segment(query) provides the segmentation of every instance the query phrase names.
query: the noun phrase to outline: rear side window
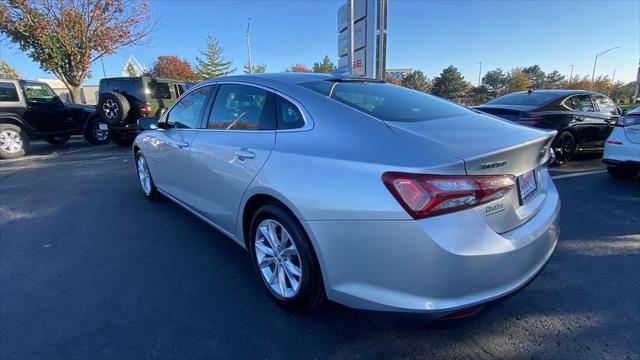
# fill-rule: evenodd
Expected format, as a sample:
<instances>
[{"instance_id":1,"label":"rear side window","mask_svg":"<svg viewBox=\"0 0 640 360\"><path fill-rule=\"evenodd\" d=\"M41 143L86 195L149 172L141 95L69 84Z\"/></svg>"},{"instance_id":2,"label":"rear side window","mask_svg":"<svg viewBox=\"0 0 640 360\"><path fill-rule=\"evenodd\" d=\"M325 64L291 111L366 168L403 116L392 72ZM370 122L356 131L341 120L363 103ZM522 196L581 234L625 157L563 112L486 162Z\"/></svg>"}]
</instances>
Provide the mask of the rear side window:
<instances>
[{"instance_id":1,"label":"rear side window","mask_svg":"<svg viewBox=\"0 0 640 360\"><path fill-rule=\"evenodd\" d=\"M293 129L302 127L305 124L303 116L298 108L292 103L288 100L280 96L277 96L276 104L277 120L277 125L278 129Z\"/></svg>"},{"instance_id":2,"label":"rear side window","mask_svg":"<svg viewBox=\"0 0 640 360\"><path fill-rule=\"evenodd\" d=\"M274 97L272 93L260 88L245 85L227 84L222 84L219 89L214 100L213 107L208 119L207 126L208 129L230 130L254 130L273 129L275 124Z\"/></svg>"},{"instance_id":3,"label":"rear side window","mask_svg":"<svg viewBox=\"0 0 640 360\"><path fill-rule=\"evenodd\" d=\"M0 101L3 102L18 102L19 98L17 90L14 84L5 82L0 82Z\"/></svg>"},{"instance_id":4,"label":"rear side window","mask_svg":"<svg viewBox=\"0 0 640 360\"><path fill-rule=\"evenodd\" d=\"M154 99L170 99L172 98L169 84L165 83L151 83L150 86L151 93L151 97Z\"/></svg>"},{"instance_id":5,"label":"rear side window","mask_svg":"<svg viewBox=\"0 0 640 360\"><path fill-rule=\"evenodd\" d=\"M488 104L497 105L515 105L536 106L540 106L545 105L558 97L557 95L533 91L531 92L523 92L508 94L497 98L486 103Z\"/></svg>"},{"instance_id":6,"label":"rear side window","mask_svg":"<svg viewBox=\"0 0 640 360\"><path fill-rule=\"evenodd\" d=\"M598 96L594 98L594 100L598 107L598 111L601 113L611 115L617 115L618 113L617 107L613 101L605 97L601 96Z\"/></svg>"},{"instance_id":7,"label":"rear side window","mask_svg":"<svg viewBox=\"0 0 640 360\"><path fill-rule=\"evenodd\" d=\"M595 111L589 95L585 94L586 95L577 95L570 98L564 104L571 104L571 108L577 111L584 112L593 112Z\"/></svg>"},{"instance_id":8,"label":"rear side window","mask_svg":"<svg viewBox=\"0 0 640 360\"><path fill-rule=\"evenodd\" d=\"M464 107L436 97L402 87L380 82L346 81L339 82L327 81L319 81L299 84L363 112L385 121L410 122L416 122L442 118L473 114L473 112Z\"/></svg>"}]
</instances>

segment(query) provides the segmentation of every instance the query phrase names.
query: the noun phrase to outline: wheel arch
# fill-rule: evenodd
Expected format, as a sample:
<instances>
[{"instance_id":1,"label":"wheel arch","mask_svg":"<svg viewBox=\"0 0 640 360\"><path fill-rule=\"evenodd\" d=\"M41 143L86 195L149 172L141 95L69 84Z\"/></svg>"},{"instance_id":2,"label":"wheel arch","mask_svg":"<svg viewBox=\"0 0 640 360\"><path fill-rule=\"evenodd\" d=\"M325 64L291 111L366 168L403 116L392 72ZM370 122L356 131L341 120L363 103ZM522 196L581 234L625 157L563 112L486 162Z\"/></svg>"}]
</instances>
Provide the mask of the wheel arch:
<instances>
[{"instance_id":1,"label":"wheel arch","mask_svg":"<svg viewBox=\"0 0 640 360\"><path fill-rule=\"evenodd\" d=\"M26 131L30 138L33 136L34 130L20 117L16 115L12 114L0 114L0 124L10 124L18 126Z\"/></svg>"}]
</instances>

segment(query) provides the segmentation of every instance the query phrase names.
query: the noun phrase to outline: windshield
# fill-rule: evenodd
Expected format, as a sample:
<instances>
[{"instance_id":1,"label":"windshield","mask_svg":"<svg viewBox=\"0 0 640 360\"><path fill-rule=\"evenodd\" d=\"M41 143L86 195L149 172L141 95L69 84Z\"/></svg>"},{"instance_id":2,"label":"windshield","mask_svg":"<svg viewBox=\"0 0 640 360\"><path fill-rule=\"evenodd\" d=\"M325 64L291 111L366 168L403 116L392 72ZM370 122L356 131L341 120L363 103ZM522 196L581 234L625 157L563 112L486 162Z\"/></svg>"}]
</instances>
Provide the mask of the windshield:
<instances>
[{"instance_id":1,"label":"windshield","mask_svg":"<svg viewBox=\"0 0 640 360\"><path fill-rule=\"evenodd\" d=\"M471 114L473 112L464 107L430 95L398 86L380 82L346 81L317 81L299 84L300 85L368 114L385 121L414 122Z\"/></svg>"},{"instance_id":2,"label":"windshield","mask_svg":"<svg viewBox=\"0 0 640 360\"><path fill-rule=\"evenodd\" d=\"M54 98L55 94L52 92L48 86L41 84L26 84L24 87L25 94L28 100L46 101L50 101Z\"/></svg>"},{"instance_id":3,"label":"windshield","mask_svg":"<svg viewBox=\"0 0 640 360\"><path fill-rule=\"evenodd\" d=\"M526 92L514 93L502 96L488 102L486 104L499 105L518 105L537 106L544 105L551 101L557 97L557 95L537 92L534 91L530 93Z\"/></svg>"}]
</instances>

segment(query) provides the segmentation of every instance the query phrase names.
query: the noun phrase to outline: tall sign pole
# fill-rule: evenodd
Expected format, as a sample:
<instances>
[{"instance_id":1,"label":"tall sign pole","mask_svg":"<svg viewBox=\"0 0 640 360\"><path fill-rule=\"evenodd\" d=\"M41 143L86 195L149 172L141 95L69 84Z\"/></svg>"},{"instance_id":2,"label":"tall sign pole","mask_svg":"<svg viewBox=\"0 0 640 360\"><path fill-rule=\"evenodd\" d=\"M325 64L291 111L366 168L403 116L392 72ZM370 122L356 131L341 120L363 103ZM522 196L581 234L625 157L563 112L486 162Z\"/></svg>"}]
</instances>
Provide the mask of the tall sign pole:
<instances>
[{"instance_id":1,"label":"tall sign pole","mask_svg":"<svg viewBox=\"0 0 640 360\"><path fill-rule=\"evenodd\" d=\"M253 70L252 65L251 51L250 42L250 32L249 34L250 27L250 23L251 19L249 16L247 24L246 37L247 41L248 59L248 66L249 74L252 74Z\"/></svg>"},{"instance_id":2,"label":"tall sign pole","mask_svg":"<svg viewBox=\"0 0 640 360\"><path fill-rule=\"evenodd\" d=\"M344 4L338 9L338 41L339 71L354 77L384 78L386 63L386 48L387 6L388 0L345 0Z\"/></svg>"}]
</instances>

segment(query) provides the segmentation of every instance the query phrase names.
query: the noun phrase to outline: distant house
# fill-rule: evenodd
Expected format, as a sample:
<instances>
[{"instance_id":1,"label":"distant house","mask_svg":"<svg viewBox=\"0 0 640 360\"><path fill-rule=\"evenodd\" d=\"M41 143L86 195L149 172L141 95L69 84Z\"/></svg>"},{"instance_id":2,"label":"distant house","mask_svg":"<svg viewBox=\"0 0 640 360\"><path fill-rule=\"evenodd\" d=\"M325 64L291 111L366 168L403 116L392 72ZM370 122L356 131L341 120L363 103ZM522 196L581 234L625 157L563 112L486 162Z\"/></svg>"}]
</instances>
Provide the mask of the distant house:
<instances>
[{"instance_id":1,"label":"distant house","mask_svg":"<svg viewBox=\"0 0 640 360\"><path fill-rule=\"evenodd\" d=\"M64 102L71 103L72 99L70 93L66 87L63 82L57 79L50 79L40 78L36 80L48 84L54 91ZM98 85L83 85L80 90L80 99L82 104L97 105L98 89Z\"/></svg>"}]
</instances>

